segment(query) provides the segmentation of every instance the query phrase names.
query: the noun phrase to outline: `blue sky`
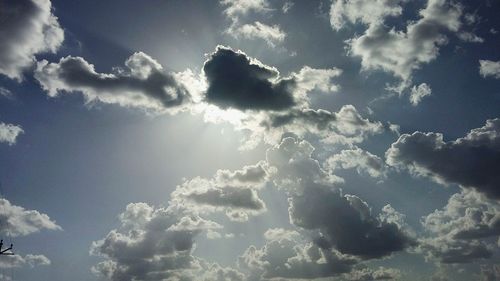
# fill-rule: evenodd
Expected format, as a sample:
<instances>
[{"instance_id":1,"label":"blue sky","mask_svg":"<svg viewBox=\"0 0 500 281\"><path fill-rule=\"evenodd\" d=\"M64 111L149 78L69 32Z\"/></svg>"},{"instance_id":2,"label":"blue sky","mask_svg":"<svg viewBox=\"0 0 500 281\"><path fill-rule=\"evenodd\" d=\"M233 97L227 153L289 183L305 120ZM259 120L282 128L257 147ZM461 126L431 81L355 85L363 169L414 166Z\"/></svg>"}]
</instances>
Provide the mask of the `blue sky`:
<instances>
[{"instance_id":1,"label":"blue sky","mask_svg":"<svg viewBox=\"0 0 500 281\"><path fill-rule=\"evenodd\" d=\"M449 0L335 0L331 1L263 0L178 1L174 0L114 1L0 0L0 177L2 198L0 202L0 234L5 241L14 243L14 256L0 256L0 276L17 280L205 280L500 280L499 254L500 236L500 108L499 2L494 0L469 1Z\"/></svg>"}]
</instances>

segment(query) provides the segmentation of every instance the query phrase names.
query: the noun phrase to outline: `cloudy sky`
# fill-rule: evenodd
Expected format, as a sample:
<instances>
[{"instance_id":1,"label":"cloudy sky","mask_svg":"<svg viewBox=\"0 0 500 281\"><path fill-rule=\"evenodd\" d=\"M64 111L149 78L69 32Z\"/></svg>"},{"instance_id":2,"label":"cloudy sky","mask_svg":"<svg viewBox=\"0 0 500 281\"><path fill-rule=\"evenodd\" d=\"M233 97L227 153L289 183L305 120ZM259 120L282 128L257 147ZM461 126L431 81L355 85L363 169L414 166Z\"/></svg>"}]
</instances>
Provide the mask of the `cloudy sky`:
<instances>
[{"instance_id":1,"label":"cloudy sky","mask_svg":"<svg viewBox=\"0 0 500 281\"><path fill-rule=\"evenodd\" d=\"M307 280L500 281L500 24L498 0L113 0L0 0L0 235L6 244L14 243L14 256L0 256L0 280L75 281L203 280L210 281Z\"/></svg>"}]
</instances>

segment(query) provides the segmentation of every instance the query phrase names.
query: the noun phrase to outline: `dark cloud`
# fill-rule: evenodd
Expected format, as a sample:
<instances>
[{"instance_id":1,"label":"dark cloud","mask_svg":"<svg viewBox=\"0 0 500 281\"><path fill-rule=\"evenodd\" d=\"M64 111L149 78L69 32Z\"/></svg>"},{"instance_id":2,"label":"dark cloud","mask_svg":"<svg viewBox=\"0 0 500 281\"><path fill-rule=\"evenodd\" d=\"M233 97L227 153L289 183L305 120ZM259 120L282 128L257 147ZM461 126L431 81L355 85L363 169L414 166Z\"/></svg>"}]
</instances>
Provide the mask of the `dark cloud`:
<instances>
[{"instance_id":1,"label":"dark cloud","mask_svg":"<svg viewBox=\"0 0 500 281\"><path fill-rule=\"evenodd\" d=\"M93 66L80 57L64 57L57 63L39 62L35 73L35 77L50 96L55 96L60 92L82 92L88 101L97 101L125 106L143 108L156 111L163 111L169 108L178 107L189 100L189 93L182 84L176 78L173 73L168 73L164 71L162 66L155 60L142 52L136 52L125 61L125 68L115 68L114 74L97 73Z\"/></svg>"},{"instance_id":2,"label":"dark cloud","mask_svg":"<svg viewBox=\"0 0 500 281\"><path fill-rule=\"evenodd\" d=\"M218 46L215 52L210 55L209 59L205 63L203 69L209 84L206 94L206 98L207 102L215 104L222 108L234 108L244 110L252 109L259 110L282 110L287 109L297 104L293 94L296 83L294 79L280 79L278 71L255 60L251 59L245 54L226 47Z\"/></svg>"},{"instance_id":3,"label":"dark cloud","mask_svg":"<svg viewBox=\"0 0 500 281\"><path fill-rule=\"evenodd\" d=\"M377 218L372 215L369 206L357 196L351 195L342 195L341 190L334 186L340 181L325 171L316 159L312 159L313 146L305 141L299 142L292 138L285 138L280 145L268 150L267 157L269 165L276 168L273 180L277 186L285 189L289 195L289 213L291 222L296 225L305 229L316 231L319 235L315 241L318 246L324 249L335 249L344 254L354 255L364 259L379 258L404 249L413 244L413 240L394 219L394 215ZM384 211L389 209L384 207Z\"/></svg>"},{"instance_id":4,"label":"dark cloud","mask_svg":"<svg viewBox=\"0 0 500 281\"><path fill-rule=\"evenodd\" d=\"M500 119L491 119L482 127L471 130L466 136L453 141L445 142L441 133L429 133L415 132L411 135L403 134L386 152L387 163L393 166L404 168L417 175L429 177L440 183L453 183L470 188L474 188L491 198L500 199L500 189L498 185L500 181L500 173L498 173L500 162Z\"/></svg>"},{"instance_id":5,"label":"dark cloud","mask_svg":"<svg viewBox=\"0 0 500 281\"><path fill-rule=\"evenodd\" d=\"M370 209L366 203L356 196L352 195L343 196L340 191L331 189L325 186L309 183L302 194L292 196L290 200L290 218L295 225L311 230L318 229L320 234L316 241L319 246L327 249L333 247L342 253L358 256L364 259L380 258L402 250L414 243L396 224L377 219L371 215Z\"/></svg>"},{"instance_id":6,"label":"dark cloud","mask_svg":"<svg viewBox=\"0 0 500 281\"><path fill-rule=\"evenodd\" d=\"M0 3L0 74L4 74L10 78L21 80L23 70L31 65L35 60L35 55L40 53L49 52L55 53L60 46L64 38L64 33L59 24L56 17L52 14L52 6L50 0L1 0Z\"/></svg>"}]
</instances>

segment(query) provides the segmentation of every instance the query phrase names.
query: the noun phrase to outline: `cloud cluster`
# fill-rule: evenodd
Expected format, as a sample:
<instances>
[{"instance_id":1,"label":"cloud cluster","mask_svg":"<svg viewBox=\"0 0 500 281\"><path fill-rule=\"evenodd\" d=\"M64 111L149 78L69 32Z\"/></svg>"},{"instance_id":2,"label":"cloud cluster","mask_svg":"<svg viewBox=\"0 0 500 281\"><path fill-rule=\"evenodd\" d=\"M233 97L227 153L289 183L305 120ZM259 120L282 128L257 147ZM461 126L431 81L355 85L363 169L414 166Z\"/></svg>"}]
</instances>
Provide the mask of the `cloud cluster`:
<instances>
[{"instance_id":1,"label":"cloud cluster","mask_svg":"<svg viewBox=\"0 0 500 281\"><path fill-rule=\"evenodd\" d=\"M414 106L416 106L420 103L423 98L431 95L432 91L429 85L425 83L421 83L421 84L417 86L413 86L410 93L410 103Z\"/></svg>"},{"instance_id":2,"label":"cloud cluster","mask_svg":"<svg viewBox=\"0 0 500 281\"><path fill-rule=\"evenodd\" d=\"M50 63L45 60L38 63L34 76L49 96L53 97L62 92L82 92L88 102L99 101L105 103L116 104L127 107L135 107L158 112L162 112L171 108L177 108L191 99L189 93L181 82L176 78L175 74L165 72L160 64L154 59L142 52L136 52L125 61L125 67L114 68L114 73L97 73L92 65L80 57L74 57L70 56L62 58L58 63Z\"/></svg>"},{"instance_id":3,"label":"cloud cluster","mask_svg":"<svg viewBox=\"0 0 500 281\"><path fill-rule=\"evenodd\" d=\"M247 221L250 215L257 215L266 211L266 206L262 199L258 197L257 190L261 188L268 179L268 174L265 163L261 162L255 165L246 166L239 170L233 172L226 170L218 170L212 179L195 178L187 181L177 187L175 191L171 193L171 205L187 207L198 212L203 213L218 211L225 211L230 220L237 221Z\"/></svg>"},{"instance_id":4,"label":"cloud cluster","mask_svg":"<svg viewBox=\"0 0 500 281\"><path fill-rule=\"evenodd\" d=\"M480 60L480 73L484 78L488 77L492 77L496 79L500 79L500 61Z\"/></svg>"},{"instance_id":5,"label":"cloud cluster","mask_svg":"<svg viewBox=\"0 0 500 281\"><path fill-rule=\"evenodd\" d=\"M497 171L500 163L500 119L488 119L484 127L473 129L464 137L451 141L445 142L441 133L429 133L415 132L411 135L403 134L386 152L386 161L389 165L408 170L415 175L428 177L439 183L445 184L454 183L469 188L473 188L491 198L500 199L500 190L498 186L500 176Z\"/></svg>"},{"instance_id":6,"label":"cloud cluster","mask_svg":"<svg viewBox=\"0 0 500 281\"><path fill-rule=\"evenodd\" d=\"M347 280L352 281L364 281L387 280L398 280L401 276L400 270L389 268L380 267L374 270L367 268L359 269L361 270L356 270L348 274L345 274Z\"/></svg>"},{"instance_id":7,"label":"cloud cluster","mask_svg":"<svg viewBox=\"0 0 500 281\"><path fill-rule=\"evenodd\" d=\"M51 0L2 0L0 3L0 17L2 20L0 27L0 73L10 78L14 79L21 80L23 70L31 66L35 60L35 55L42 53L49 52L55 53L62 43L64 38L64 33L58 22L57 18L52 12Z\"/></svg>"},{"instance_id":8,"label":"cloud cluster","mask_svg":"<svg viewBox=\"0 0 500 281\"><path fill-rule=\"evenodd\" d=\"M18 236L25 236L39 231L44 229L53 230L61 230L61 227L57 225L54 221L50 219L48 215L41 213L35 210L27 210L22 207L11 204L7 199L0 198L0 235L7 235L15 237Z\"/></svg>"},{"instance_id":9,"label":"cloud cluster","mask_svg":"<svg viewBox=\"0 0 500 281\"><path fill-rule=\"evenodd\" d=\"M370 207L365 202L355 195L343 195L341 190L336 185L338 179L327 173L311 155L314 148L306 141L297 142L292 138L285 138L281 144L268 151L267 157L269 165L277 169L275 184L289 192L289 213L291 222L295 225L308 230L314 231L318 234L315 243L321 248L327 250L335 249L344 254L349 254L365 259L379 258L403 250L414 243L412 238L407 235L396 222L388 220L385 216L376 217L372 215Z\"/></svg>"},{"instance_id":10,"label":"cloud cluster","mask_svg":"<svg viewBox=\"0 0 500 281\"><path fill-rule=\"evenodd\" d=\"M2 122L0 122L0 143L8 143L6 144L12 145L16 143L16 140L18 136L24 132L22 128L20 126L11 124L7 124Z\"/></svg>"},{"instance_id":11,"label":"cloud cluster","mask_svg":"<svg viewBox=\"0 0 500 281\"><path fill-rule=\"evenodd\" d=\"M160 208L154 208L144 203L130 203L120 217L120 227L111 231L101 240L93 242L91 249L92 254L102 257L106 259L92 268L93 272L111 280L196 280L242 280L242 275L235 270L221 267L216 264L210 264L192 255L196 236L203 231L221 228L219 224L204 219L190 212L176 207Z\"/></svg>"},{"instance_id":12,"label":"cloud cluster","mask_svg":"<svg viewBox=\"0 0 500 281\"><path fill-rule=\"evenodd\" d=\"M486 198L482 195L474 191L464 189L459 193L454 194L448 201L447 205L441 210L437 210L422 219L422 223L426 231L430 233L429 237L423 239L419 249L428 254L429 258L435 259L442 263L469 263L479 259L486 259L491 258L493 254L492 249L495 247L488 242L488 238L498 238L500 235L500 205L496 201Z\"/></svg>"},{"instance_id":13,"label":"cloud cluster","mask_svg":"<svg viewBox=\"0 0 500 281\"><path fill-rule=\"evenodd\" d=\"M265 233L266 241L265 245L259 249L251 245L239 259L238 263L240 268L245 271L249 272L248 281L267 280L273 278L296 279L312 279L326 277L337 276L351 271L353 265L357 263L356 259L333 250L322 249L312 243L304 241L300 234L294 231L279 229L270 229Z\"/></svg>"}]
</instances>

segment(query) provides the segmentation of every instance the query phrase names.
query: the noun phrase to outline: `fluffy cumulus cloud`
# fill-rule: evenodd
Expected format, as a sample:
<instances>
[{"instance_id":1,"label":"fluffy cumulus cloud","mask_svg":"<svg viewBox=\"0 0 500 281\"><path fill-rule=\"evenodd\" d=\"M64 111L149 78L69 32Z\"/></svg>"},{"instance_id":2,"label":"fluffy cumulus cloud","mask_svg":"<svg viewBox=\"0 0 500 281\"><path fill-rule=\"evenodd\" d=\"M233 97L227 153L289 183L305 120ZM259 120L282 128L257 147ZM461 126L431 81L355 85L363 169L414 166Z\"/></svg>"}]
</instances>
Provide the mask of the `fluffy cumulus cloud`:
<instances>
[{"instance_id":1,"label":"fluffy cumulus cloud","mask_svg":"<svg viewBox=\"0 0 500 281\"><path fill-rule=\"evenodd\" d=\"M203 68L208 84L208 88L205 94L205 98L208 103L214 104L224 109L231 108L242 110L264 110L281 111L298 106L306 106L308 102L307 93L314 90L329 92L335 91L339 88L330 81L341 74L340 70L335 68L329 69L314 69L306 66L297 73L293 73L287 77L281 77L279 71L275 68L264 64L240 51L236 51L224 46L218 46L205 63Z\"/></svg>"},{"instance_id":2,"label":"fluffy cumulus cloud","mask_svg":"<svg viewBox=\"0 0 500 281\"><path fill-rule=\"evenodd\" d=\"M56 52L60 46L64 38L64 33L52 11L51 0L2 0L0 3L0 17L2 20L0 27L0 73L10 78L20 80L22 79L22 71L32 65L35 60L35 55L46 52Z\"/></svg>"},{"instance_id":3,"label":"fluffy cumulus cloud","mask_svg":"<svg viewBox=\"0 0 500 281\"><path fill-rule=\"evenodd\" d=\"M484 77L492 77L498 79L500 79L500 61L480 60L480 74Z\"/></svg>"},{"instance_id":4,"label":"fluffy cumulus cloud","mask_svg":"<svg viewBox=\"0 0 500 281\"><path fill-rule=\"evenodd\" d=\"M6 144L12 145L16 143L16 140L18 136L24 132L22 128L20 126L11 124L7 124L2 122L0 122L0 143L8 143Z\"/></svg>"},{"instance_id":5,"label":"fluffy cumulus cloud","mask_svg":"<svg viewBox=\"0 0 500 281\"><path fill-rule=\"evenodd\" d=\"M248 220L249 215L256 215L260 214L266 210L266 205L259 197L256 190L260 189L268 178L268 174L265 163L262 162L255 165L249 166L245 166L243 169L232 172L227 170L219 170L212 179L195 178L187 181L180 185L176 189L171 195L172 200L171 204L179 206L187 206L191 209L203 213L218 211L225 211L229 219L236 221L244 221Z\"/></svg>"},{"instance_id":6,"label":"fluffy cumulus cloud","mask_svg":"<svg viewBox=\"0 0 500 281\"><path fill-rule=\"evenodd\" d=\"M265 234L266 242L264 246L260 249L254 246L250 246L243 255L239 257L239 266L243 271L248 272L248 280L266 280L274 278L295 279L310 279L335 276L351 271L353 265L357 263L356 259L347 255L340 254L338 251L322 249L312 243L305 241L303 237L298 233L294 231L279 229L270 229Z\"/></svg>"},{"instance_id":7,"label":"fluffy cumulus cloud","mask_svg":"<svg viewBox=\"0 0 500 281\"><path fill-rule=\"evenodd\" d=\"M109 280L197 280L243 280L242 274L235 270L208 263L192 255L196 236L203 231L222 227L214 222L206 220L190 212L173 207L165 208L155 208L143 203L133 203L128 205L126 209L120 216L120 227L109 232L107 236L101 240L94 242L91 248L91 253L106 259L92 268L93 272Z\"/></svg>"},{"instance_id":8,"label":"fluffy cumulus cloud","mask_svg":"<svg viewBox=\"0 0 500 281\"><path fill-rule=\"evenodd\" d=\"M325 250L337 250L343 254L353 255L363 259L379 258L404 249L414 243L404 230L396 222L386 219L392 216L384 216L376 217L372 215L370 207L358 197L353 195L343 195L341 190L335 186L337 180L322 169L317 160L311 158L313 147L305 141L297 142L290 138L286 138L280 145L270 150L267 156L269 165L277 169L274 183L288 191L289 197L289 213L291 222L295 225L316 233L315 244Z\"/></svg>"},{"instance_id":9,"label":"fluffy cumulus cloud","mask_svg":"<svg viewBox=\"0 0 500 281\"><path fill-rule=\"evenodd\" d=\"M244 53L220 46L218 46L215 52L211 54L209 58L205 63L203 69L209 84L206 94L206 98L207 102L216 104L220 107L225 108L231 107L244 110L251 109L283 110L291 107L297 104L297 100L293 95L293 90L296 82L292 79L280 79L278 71L274 68L267 66L256 60L248 57Z\"/></svg>"},{"instance_id":10,"label":"fluffy cumulus cloud","mask_svg":"<svg viewBox=\"0 0 500 281\"><path fill-rule=\"evenodd\" d=\"M407 169L414 175L425 176L443 184L454 183L469 188L473 188L491 198L500 199L500 191L498 184L500 177L497 171L500 163L500 119L489 119L483 127L471 130L465 137L445 142L441 133L429 133L415 132L411 135L404 134L386 151L386 161L389 165Z\"/></svg>"},{"instance_id":11,"label":"fluffy cumulus cloud","mask_svg":"<svg viewBox=\"0 0 500 281\"><path fill-rule=\"evenodd\" d=\"M333 171L339 169L355 169L360 174L366 174L374 178L385 178L387 175L387 167L384 161L379 157L357 147L351 149L343 150L339 153L334 155L327 159L326 164L329 169Z\"/></svg>"},{"instance_id":12,"label":"fluffy cumulus cloud","mask_svg":"<svg viewBox=\"0 0 500 281\"><path fill-rule=\"evenodd\" d=\"M59 230L62 228L50 219L48 215L41 213L35 210L27 210L22 207L11 204L7 199L0 198L0 234L7 235L15 237L28 235L44 229L53 230Z\"/></svg>"},{"instance_id":13,"label":"fluffy cumulus cloud","mask_svg":"<svg viewBox=\"0 0 500 281\"><path fill-rule=\"evenodd\" d=\"M95 71L94 66L80 57L74 57L70 56L62 58L58 63L50 63L45 60L39 62L35 71L35 77L49 96L54 97L61 93L82 92L88 102L98 101L103 103L118 104L122 106L142 108L147 110L161 112L171 108L177 108L190 99L189 93L184 86L176 77L174 73L167 73L159 63L145 53L137 52L130 56L125 62L125 67L115 67L113 73L99 73Z\"/></svg>"},{"instance_id":14,"label":"fluffy cumulus cloud","mask_svg":"<svg viewBox=\"0 0 500 281\"><path fill-rule=\"evenodd\" d=\"M471 190L463 189L460 193L454 194L443 209L437 210L422 219L422 223L427 232L430 234L428 238L423 238L420 248L430 258L435 259L443 263L468 263L480 259L487 259L492 257L496 241L491 243L491 238L497 239L500 235L500 206L497 201L486 198L481 194Z\"/></svg>"},{"instance_id":15,"label":"fluffy cumulus cloud","mask_svg":"<svg viewBox=\"0 0 500 281\"><path fill-rule=\"evenodd\" d=\"M411 85L413 71L420 68L424 64L431 62L438 56L440 46L444 45L448 42L446 33L458 33L461 27L462 6L447 0L429 0L426 5L419 13L420 18L415 21L410 21L404 30L398 30L394 27L386 26L385 18L391 16L400 16L403 11L402 4L408 1L400 0L382 0L378 1L355 0L351 1L339 0L332 3L331 14L331 22L334 29L340 29L346 21L363 23L368 26L363 35L353 38L348 41L350 55L361 59L362 70L381 70L391 73L402 80L400 85L391 89L401 92Z\"/></svg>"}]
</instances>

